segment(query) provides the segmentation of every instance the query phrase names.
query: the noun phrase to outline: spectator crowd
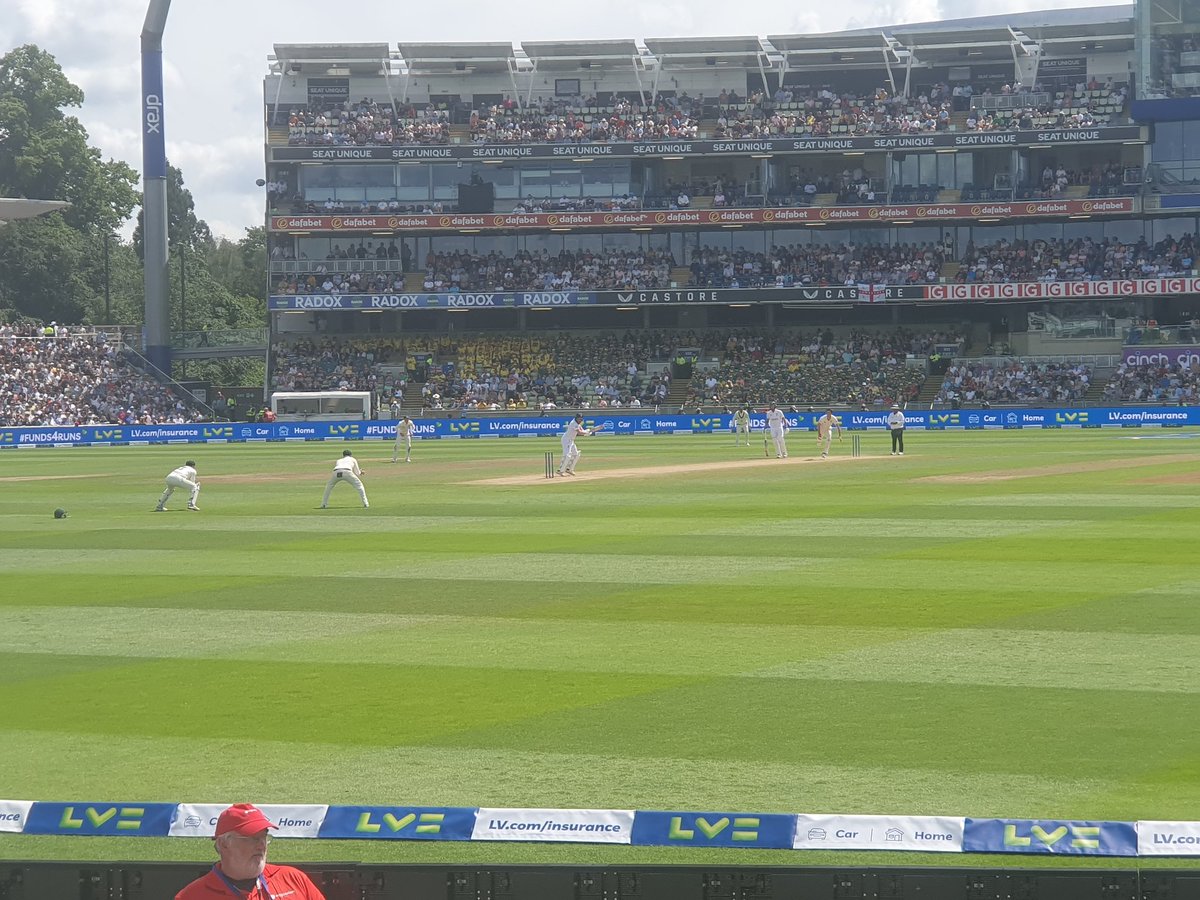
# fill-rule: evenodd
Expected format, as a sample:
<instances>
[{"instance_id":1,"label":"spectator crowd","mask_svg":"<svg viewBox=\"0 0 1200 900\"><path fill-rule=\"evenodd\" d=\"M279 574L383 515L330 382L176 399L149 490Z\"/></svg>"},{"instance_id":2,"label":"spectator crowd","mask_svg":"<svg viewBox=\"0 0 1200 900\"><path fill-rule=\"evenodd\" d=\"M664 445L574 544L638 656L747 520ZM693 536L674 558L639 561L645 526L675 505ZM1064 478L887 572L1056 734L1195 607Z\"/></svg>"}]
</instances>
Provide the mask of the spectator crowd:
<instances>
[{"instance_id":1,"label":"spectator crowd","mask_svg":"<svg viewBox=\"0 0 1200 900\"><path fill-rule=\"evenodd\" d=\"M943 243L775 245L769 252L703 246L691 252L687 278L691 287L749 289L862 284L901 285L935 284L941 282L949 248ZM569 251L520 251L511 255L460 251L432 252L425 257L422 290L431 293L462 292L652 290L676 286L674 257L666 249L597 249ZM1169 277L1191 273L1196 263L1197 239L1191 233L1156 241L1083 238L1015 241L1004 239L983 246L968 242L955 272L946 276L961 284L1119 280ZM402 292L406 286L402 272L337 272L318 260L304 273L282 275L273 286L277 294L341 294ZM394 258L395 249L380 244L378 249L358 248L358 258ZM338 248L328 258L344 259Z\"/></svg>"},{"instance_id":2,"label":"spectator crowd","mask_svg":"<svg viewBox=\"0 0 1200 900\"><path fill-rule=\"evenodd\" d=\"M324 339L278 343L273 349L275 365L272 383L275 390L374 390L381 407L402 396L409 379L421 383L422 406L435 410L468 410L661 407L667 403L671 384L671 363L686 359L694 364L692 381L675 398L686 406L794 405L830 402L872 408L913 397L924 378L924 362L935 346L964 340L958 332L915 332L904 328L878 333L855 331L838 336L829 330L807 334L799 331L726 329L602 333L417 337Z\"/></svg>"},{"instance_id":3,"label":"spectator crowd","mask_svg":"<svg viewBox=\"0 0 1200 900\"><path fill-rule=\"evenodd\" d=\"M919 88L912 97L882 86L869 93L836 90L830 85L804 92L783 86L770 95L758 90L744 97L723 89L717 97L664 94L647 101L641 95L540 98L523 105L510 97L477 105L395 102L365 98L320 109L297 104L277 113L287 118L289 144L307 146L372 146L448 144L455 126L461 127L472 142L489 144L560 143L580 144L686 140L701 138L751 140L787 136L850 136L918 134L950 130L955 112L964 113L967 130L1000 130L1046 128L1082 128L1105 124L1127 104L1127 90L1123 85L1099 84L1094 80L1055 91L1025 88L1019 82L991 88L941 82ZM1011 100L1005 103L990 103L995 96Z\"/></svg>"},{"instance_id":4,"label":"spectator crowd","mask_svg":"<svg viewBox=\"0 0 1200 900\"><path fill-rule=\"evenodd\" d=\"M562 334L524 338L491 337L461 340L454 347L456 362L435 369L422 389L423 405L433 409L473 409L478 410L584 408L637 408L662 404L668 396L670 373L647 374L645 365L653 357L667 354L675 336L651 333L628 332L624 334L584 335Z\"/></svg>"},{"instance_id":5,"label":"spectator crowd","mask_svg":"<svg viewBox=\"0 0 1200 900\"><path fill-rule=\"evenodd\" d=\"M1001 365L980 362L954 364L948 369L936 399L940 403L993 403L1038 405L1042 403L1063 403L1083 400L1090 386L1092 375L1090 366L1080 363L1054 363L1040 364L1011 359Z\"/></svg>"},{"instance_id":6,"label":"spectator crowd","mask_svg":"<svg viewBox=\"0 0 1200 900\"><path fill-rule=\"evenodd\" d=\"M967 245L956 280L961 283L1092 281L1163 277L1189 273L1195 264L1197 244L1195 235L1187 234L1178 239L1170 236L1152 244L1141 238L1130 243L1113 238L1087 238L1017 241L1001 240L995 243L976 247L973 242Z\"/></svg>"},{"instance_id":7,"label":"spectator crowd","mask_svg":"<svg viewBox=\"0 0 1200 900\"><path fill-rule=\"evenodd\" d=\"M690 109L669 105L664 101L652 106L642 106L625 99L617 99L611 106L599 107L594 97L578 104L560 99L543 101L537 106L521 109L510 101L471 111L469 123L471 138L475 143L597 143L690 140L698 137L699 121L690 114Z\"/></svg>"},{"instance_id":8,"label":"spectator crowd","mask_svg":"<svg viewBox=\"0 0 1200 900\"><path fill-rule=\"evenodd\" d=\"M1176 405L1194 404L1200 401L1200 367L1179 364L1159 365L1138 365L1123 363L1116 370L1105 387L1103 397L1107 402L1127 402L1162 403Z\"/></svg>"},{"instance_id":9,"label":"spectator crowd","mask_svg":"<svg viewBox=\"0 0 1200 900\"><path fill-rule=\"evenodd\" d=\"M497 254L476 255L464 252L434 253L427 256L423 289L428 292L544 290L555 291L650 289L669 286L673 260L668 250L630 248L558 253L521 251L510 257Z\"/></svg>"},{"instance_id":10,"label":"spectator crowd","mask_svg":"<svg viewBox=\"0 0 1200 900\"><path fill-rule=\"evenodd\" d=\"M698 286L731 288L790 287L799 285L918 284L937 283L945 258L943 245L927 244L851 244L799 246L777 245L768 253L703 247L694 253L690 266L693 284Z\"/></svg>"},{"instance_id":11,"label":"spectator crowd","mask_svg":"<svg viewBox=\"0 0 1200 900\"><path fill-rule=\"evenodd\" d=\"M782 406L836 404L871 409L914 398L925 376L924 362L936 344L959 343L964 339L958 332L917 332L902 328L884 332L853 331L839 336L828 330L807 333L802 331L737 331L726 335L716 368L704 367L693 374L687 403L734 408L772 403Z\"/></svg>"},{"instance_id":12,"label":"spectator crowd","mask_svg":"<svg viewBox=\"0 0 1200 900\"><path fill-rule=\"evenodd\" d=\"M871 284L908 285L938 283L945 260L945 248L940 244L837 244L800 246L778 245L768 253L703 246L693 252L689 269L690 286L732 289ZM498 253L477 254L464 251L432 252L425 259L422 289L428 293L472 292L650 290L672 288L674 260L669 250L637 248L603 249L573 251L520 251L510 256ZM403 273L336 272L317 261L307 274L288 274L277 279L274 290L281 294L335 294L400 292L404 287Z\"/></svg>"},{"instance_id":13,"label":"spectator crowd","mask_svg":"<svg viewBox=\"0 0 1200 900\"><path fill-rule=\"evenodd\" d=\"M1025 90L1020 83L1003 86L997 95L1022 101L1022 105L1008 104L996 106L987 102L995 96L987 89L980 96L979 107L970 109L966 121L966 128L973 131L1089 128L1108 124L1112 116L1123 111L1127 98L1125 86L1110 84L1102 85L1093 79L1088 82L1051 92L1036 84L1032 92Z\"/></svg>"},{"instance_id":14,"label":"spectator crowd","mask_svg":"<svg viewBox=\"0 0 1200 900\"><path fill-rule=\"evenodd\" d=\"M940 83L914 97L895 96L882 86L869 96L847 93L837 94L827 87L803 95L783 89L769 99L760 92L753 93L742 103L723 107L716 118L714 139L766 139L780 136L895 135L945 131L950 128L952 111L950 87Z\"/></svg>"},{"instance_id":15,"label":"spectator crowd","mask_svg":"<svg viewBox=\"0 0 1200 900\"><path fill-rule=\"evenodd\" d=\"M0 325L0 426L69 426L106 424L143 425L205 421L208 417L189 405L162 384L130 367L122 358L120 345L85 329L57 326L41 327Z\"/></svg>"},{"instance_id":16,"label":"spectator crowd","mask_svg":"<svg viewBox=\"0 0 1200 900\"><path fill-rule=\"evenodd\" d=\"M380 367L396 360L403 366L403 342L398 338L381 337L367 338L323 338L319 341L306 337L294 341L278 340L272 345L272 373L270 379L272 391L370 391L377 394L384 389L393 389L399 384L402 389L403 377L398 381L383 374Z\"/></svg>"},{"instance_id":17,"label":"spectator crowd","mask_svg":"<svg viewBox=\"0 0 1200 900\"><path fill-rule=\"evenodd\" d=\"M291 108L288 112L289 145L316 146L351 146L420 144L425 145L447 144L450 138L449 115L431 104L421 110L411 105L400 108L370 99L344 102L339 109L315 110L307 106Z\"/></svg>"}]
</instances>

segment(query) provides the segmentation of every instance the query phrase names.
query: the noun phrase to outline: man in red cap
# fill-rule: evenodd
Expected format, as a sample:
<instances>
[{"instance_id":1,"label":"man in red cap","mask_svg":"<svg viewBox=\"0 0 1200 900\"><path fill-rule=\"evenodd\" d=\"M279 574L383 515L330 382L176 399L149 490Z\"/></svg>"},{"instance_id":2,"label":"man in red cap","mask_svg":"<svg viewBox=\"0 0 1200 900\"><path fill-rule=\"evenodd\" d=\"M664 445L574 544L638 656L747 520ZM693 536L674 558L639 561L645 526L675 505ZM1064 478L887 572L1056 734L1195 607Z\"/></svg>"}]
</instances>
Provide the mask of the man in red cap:
<instances>
[{"instance_id":1,"label":"man in red cap","mask_svg":"<svg viewBox=\"0 0 1200 900\"><path fill-rule=\"evenodd\" d=\"M285 896L292 900L325 900L324 896L304 873L293 867L266 864L267 849L271 839L268 830L278 828L259 809L250 804L236 804L223 811L217 820L214 841L219 860L208 873L187 886L176 895L176 900L214 900L221 897L232 897L241 900L270 900Z\"/></svg>"}]
</instances>

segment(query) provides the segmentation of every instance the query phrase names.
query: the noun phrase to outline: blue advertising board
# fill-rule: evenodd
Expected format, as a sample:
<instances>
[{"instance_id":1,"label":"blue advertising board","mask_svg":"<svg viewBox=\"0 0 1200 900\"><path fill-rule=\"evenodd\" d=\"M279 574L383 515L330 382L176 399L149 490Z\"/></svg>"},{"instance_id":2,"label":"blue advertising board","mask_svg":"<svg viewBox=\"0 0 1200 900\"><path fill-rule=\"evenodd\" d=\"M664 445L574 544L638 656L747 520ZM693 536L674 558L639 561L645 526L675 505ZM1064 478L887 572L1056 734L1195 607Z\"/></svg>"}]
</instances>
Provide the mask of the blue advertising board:
<instances>
[{"instance_id":1,"label":"blue advertising board","mask_svg":"<svg viewBox=\"0 0 1200 900\"><path fill-rule=\"evenodd\" d=\"M254 441L395 439L396 420L376 420L158 425L92 425L0 429L0 449L16 447L133 444L212 443ZM908 428L927 430L1037 429L1162 426L1167 427L1200 426L1200 407L1090 408L971 410L910 410L905 413ZM565 415L529 415L415 419L416 439L559 436L568 420ZM600 434L688 434L732 431L730 414L666 415L633 409L616 411L590 411L585 414L585 426L601 428ZM839 413L843 428L852 431L886 428L887 411ZM820 412L787 413L787 425L793 429L815 431ZM751 428L759 431L767 425L764 414L751 413Z\"/></svg>"},{"instance_id":2,"label":"blue advertising board","mask_svg":"<svg viewBox=\"0 0 1200 900\"><path fill-rule=\"evenodd\" d=\"M1133 822L1119 822L1000 819L977 819L967 818L965 822L963 852L1113 856L1138 856L1137 826Z\"/></svg>"},{"instance_id":3,"label":"blue advertising board","mask_svg":"<svg viewBox=\"0 0 1200 900\"><path fill-rule=\"evenodd\" d=\"M35 802L32 806L23 830L25 834L108 836L167 836L175 807L173 803L49 802Z\"/></svg>"},{"instance_id":4,"label":"blue advertising board","mask_svg":"<svg viewBox=\"0 0 1200 900\"><path fill-rule=\"evenodd\" d=\"M822 849L869 850L922 849L903 839L909 824L932 821L929 817L733 812L599 810L578 808L553 810L519 809L486 811L479 808L395 805L309 806L264 807L287 838L420 841L567 840L582 843L613 843L610 827L585 827L632 819L626 843L638 846L718 847L793 850L814 849L814 839ZM935 848L944 852L1077 855L1103 857L1194 856L1200 839L1200 821L1112 822L1108 821L960 818L962 842ZM0 832L64 836L163 837L211 837L220 804L0 800ZM576 823L569 838L541 836L546 818ZM522 826L498 831L483 824L483 813L504 812L507 824ZM869 828L880 829L876 843L861 841L865 820ZM911 839L924 840L931 836L912 832ZM837 823L854 830L832 832ZM287 809L303 811L289 818ZM529 835L537 824L538 837Z\"/></svg>"},{"instance_id":5,"label":"blue advertising board","mask_svg":"<svg viewBox=\"0 0 1200 900\"><path fill-rule=\"evenodd\" d=\"M387 806L330 806L320 827L319 837L333 839L459 841L471 840L478 808Z\"/></svg>"},{"instance_id":6,"label":"blue advertising board","mask_svg":"<svg viewBox=\"0 0 1200 900\"><path fill-rule=\"evenodd\" d=\"M635 814L632 836L633 845L791 849L796 825L795 815L715 812L676 812L640 811Z\"/></svg>"}]
</instances>

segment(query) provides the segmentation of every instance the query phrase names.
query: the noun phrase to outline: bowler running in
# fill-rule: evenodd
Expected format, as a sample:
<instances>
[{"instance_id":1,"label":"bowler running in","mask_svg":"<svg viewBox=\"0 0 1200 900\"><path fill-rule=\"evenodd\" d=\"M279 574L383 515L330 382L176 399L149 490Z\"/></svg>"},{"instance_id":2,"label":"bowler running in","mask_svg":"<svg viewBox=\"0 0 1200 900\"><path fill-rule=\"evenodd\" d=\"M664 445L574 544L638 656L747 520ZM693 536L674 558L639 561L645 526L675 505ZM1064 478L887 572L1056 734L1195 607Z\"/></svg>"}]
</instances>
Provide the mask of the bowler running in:
<instances>
[{"instance_id":1,"label":"bowler running in","mask_svg":"<svg viewBox=\"0 0 1200 900\"><path fill-rule=\"evenodd\" d=\"M415 424L408 416L404 416L397 424L395 445L394 445L392 463L397 463L399 451L403 445L405 451L405 463L411 463L412 440Z\"/></svg>"},{"instance_id":2,"label":"bowler running in","mask_svg":"<svg viewBox=\"0 0 1200 900\"><path fill-rule=\"evenodd\" d=\"M828 458L834 432L836 430L838 440L842 441L842 428L839 420L833 413L832 409L827 409L826 413L817 420L817 436L818 446L821 450L821 459Z\"/></svg>"}]
</instances>

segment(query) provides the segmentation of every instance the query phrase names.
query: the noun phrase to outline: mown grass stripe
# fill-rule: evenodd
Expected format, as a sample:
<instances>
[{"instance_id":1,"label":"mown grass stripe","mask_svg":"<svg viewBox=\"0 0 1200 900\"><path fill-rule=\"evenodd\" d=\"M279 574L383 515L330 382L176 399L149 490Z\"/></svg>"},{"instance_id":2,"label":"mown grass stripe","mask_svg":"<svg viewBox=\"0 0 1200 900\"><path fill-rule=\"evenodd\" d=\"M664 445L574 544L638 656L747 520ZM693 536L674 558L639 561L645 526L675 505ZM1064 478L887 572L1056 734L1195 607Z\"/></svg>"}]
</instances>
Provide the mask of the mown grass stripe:
<instances>
[{"instance_id":1,"label":"mown grass stripe","mask_svg":"<svg viewBox=\"0 0 1200 900\"><path fill-rule=\"evenodd\" d=\"M379 803L381 798L416 805L504 805L518 793L534 807L581 806L612 809L631 794L644 798L644 808L962 815L964 797L971 797L970 809L989 816L1052 816L1079 808L1089 797L1123 789L1127 783L1076 773L1061 777L1022 772L960 773L904 764L882 752L876 763L863 766L710 760L681 755L644 759L632 766L626 754L560 753L498 748L434 748L402 745L341 748L334 759L321 741L281 741L263 737L143 737L133 734L106 738L102 755L71 732L0 730L0 741L19 759L47 755L77 766L87 765L96 781L114 785L113 800L132 796L151 801L174 801L183 796L218 800L252 795L258 802ZM271 760L289 776L264 782L260 770L231 769L216 787L206 773L210 758ZM50 796L60 789L61 774L30 769L26 783L30 796ZM529 772L563 772L563 779L530 779ZM146 760L147 765L133 773L130 759ZM1199 780L1188 796L1200 799ZM1182 797L1177 814L1185 815Z\"/></svg>"},{"instance_id":2,"label":"mown grass stripe","mask_svg":"<svg viewBox=\"0 0 1200 900\"><path fill-rule=\"evenodd\" d=\"M894 635L894 641L844 650L821 660L789 663L760 670L759 676L823 680L1011 687L1196 694L1200 692L1200 635L1145 635L1022 630L1018 631L978 628Z\"/></svg>"}]
</instances>

